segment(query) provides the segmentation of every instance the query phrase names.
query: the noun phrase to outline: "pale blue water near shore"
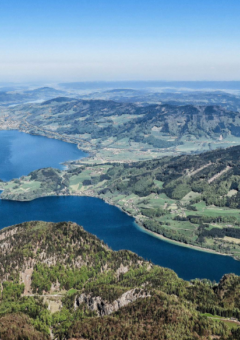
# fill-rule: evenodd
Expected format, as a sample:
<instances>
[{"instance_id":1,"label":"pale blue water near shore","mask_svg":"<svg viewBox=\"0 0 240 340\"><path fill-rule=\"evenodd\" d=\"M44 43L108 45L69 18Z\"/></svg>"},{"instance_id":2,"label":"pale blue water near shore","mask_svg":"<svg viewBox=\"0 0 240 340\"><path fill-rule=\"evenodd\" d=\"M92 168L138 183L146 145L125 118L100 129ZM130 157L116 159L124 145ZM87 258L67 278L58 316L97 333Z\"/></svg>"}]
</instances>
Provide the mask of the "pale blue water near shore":
<instances>
[{"instance_id":1,"label":"pale blue water near shore","mask_svg":"<svg viewBox=\"0 0 240 340\"><path fill-rule=\"evenodd\" d=\"M47 197L28 202L0 201L0 229L4 227L30 220L40 220L56 222L59 221L73 221L81 225L88 231L94 234L104 241L114 250L124 249L128 249L149 260L156 264L173 269L179 276L187 280L195 278L206 278L218 281L224 274L232 272L240 275L240 262L236 261L230 257L207 253L180 246L167 242L161 240L144 232L135 224L134 219L124 213L117 208L107 204L99 199L87 197ZM11 149L10 159L16 160L21 160L21 153L25 154L29 151L35 150L35 145L33 139L39 140L39 137L22 134L18 132L14 132L13 134L9 134L9 141L4 134L5 142L10 143L15 134L20 146L24 139L25 150L17 147ZM52 154L46 152L41 155L41 159L42 163L37 163L39 158L38 152L31 152L31 157L27 157L28 161L23 168L13 169L12 173L16 173L18 177L22 175L19 171L31 169L38 168L44 167L40 164L50 164L47 166L59 166L57 158L53 159ZM0 155L4 155L4 163L0 157L0 173L8 175L8 154L5 145L0 143ZM69 144L45 138L44 143L46 150L51 149L55 156L54 149L61 154L61 148ZM72 159L72 153L64 153L65 160ZM31 144L26 143L26 137L31 137ZM0 142L3 141L0 131ZM74 144L69 146L74 148ZM18 164L14 162L11 164Z\"/></svg>"}]
</instances>

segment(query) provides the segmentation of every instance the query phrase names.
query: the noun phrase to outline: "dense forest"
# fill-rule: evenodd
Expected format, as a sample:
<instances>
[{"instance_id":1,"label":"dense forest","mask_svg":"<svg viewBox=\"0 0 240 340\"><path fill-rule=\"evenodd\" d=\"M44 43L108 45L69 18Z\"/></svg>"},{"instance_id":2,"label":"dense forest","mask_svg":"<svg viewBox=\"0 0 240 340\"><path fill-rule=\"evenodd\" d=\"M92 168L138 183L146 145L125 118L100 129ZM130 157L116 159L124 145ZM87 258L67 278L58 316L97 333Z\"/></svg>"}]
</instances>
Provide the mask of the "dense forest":
<instances>
[{"instance_id":1,"label":"dense forest","mask_svg":"<svg viewBox=\"0 0 240 340\"><path fill-rule=\"evenodd\" d=\"M88 233L81 227L73 223L60 223L29 222L3 229L0 233L1 294L0 303L0 336L2 340L41 339L50 339L52 333L54 339L163 339L209 339L216 335L223 340L240 338L236 323L224 320L231 317L240 318L240 278L233 274L225 275L218 284L207 280L195 280L188 282L179 278L172 270L153 265L129 251L114 252L94 236Z\"/></svg>"}]
</instances>

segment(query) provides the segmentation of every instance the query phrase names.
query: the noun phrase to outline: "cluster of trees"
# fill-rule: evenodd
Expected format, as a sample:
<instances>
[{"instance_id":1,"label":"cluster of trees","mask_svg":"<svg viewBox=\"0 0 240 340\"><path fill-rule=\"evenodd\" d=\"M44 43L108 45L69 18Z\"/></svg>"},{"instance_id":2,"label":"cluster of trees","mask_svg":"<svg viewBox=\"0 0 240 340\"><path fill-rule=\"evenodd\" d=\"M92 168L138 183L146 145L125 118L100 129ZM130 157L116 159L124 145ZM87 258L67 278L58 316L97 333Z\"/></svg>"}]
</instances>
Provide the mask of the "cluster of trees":
<instances>
[{"instance_id":1,"label":"cluster of trees","mask_svg":"<svg viewBox=\"0 0 240 340\"><path fill-rule=\"evenodd\" d=\"M59 288L68 290L72 288L82 289L84 283L93 277L97 275L101 268L98 268L83 266L78 270L74 268L68 266L66 267L60 264L53 266L49 267L44 264L37 264L34 268L34 273L33 271L31 286L34 293L43 294L43 292L49 292L53 283L59 282L61 286Z\"/></svg>"},{"instance_id":2,"label":"cluster of trees","mask_svg":"<svg viewBox=\"0 0 240 340\"><path fill-rule=\"evenodd\" d=\"M52 322L52 317L47 305L43 302L43 298L37 297L27 297L21 296L24 289L24 285L17 282L19 281L7 281L3 282L0 303L0 333L1 339L15 339L17 340L22 339L39 339L34 335L38 335L40 339L49 339L49 327ZM20 330L13 326L17 323L24 334L21 334ZM6 327L9 324L9 335L8 335ZM12 319L10 314L15 314L15 317ZM10 326L10 320L14 323ZM13 331L14 336L10 337ZM26 336L29 332L29 337ZM16 333L14 335L14 328ZM22 316L23 313L26 316ZM32 338L30 336L32 333Z\"/></svg>"},{"instance_id":3,"label":"cluster of trees","mask_svg":"<svg viewBox=\"0 0 240 340\"><path fill-rule=\"evenodd\" d=\"M213 228L209 230L204 229L201 233L200 235L203 237L222 238L226 236L235 238L240 239L240 229L229 227L231 228L221 228L223 229L217 228Z\"/></svg>"},{"instance_id":4,"label":"cluster of trees","mask_svg":"<svg viewBox=\"0 0 240 340\"><path fill-rule=\"evenodd\" d=\"M150 220L145 220L143 224L146 229L150 230L170 239L171 239L184 243L193 243L191 238L178 232L177 230L174 230L166 227L169 222L164 223L164 224L153 219ZM186 219L181 217L177 217L178 220L183 220L185 221Z\"/></svg>"},{"instance_id":5,"label":"cluster of trees","mask_svg":"<svg viewBox=\"0 0 240 340\"><path fill-rule=\"evenodd\" d=\"M141 211L142 215L146 216L150 218L159 217L163 216L167 213L164 209L160 208L141 208Z\"/></svg>"},{"instance_id":6,"label":"cluster of trees","mask_svg":"<svg viewBox=\"0 0 240 340\"><path fill-rule=\"evenodd\" d=\"M49 334L37 330L32 323L32 321L26 314L22 314L16 312L14 313L5 315L0 318L0 338L4 340L26 340L24 339L33 340L48 340L50 339Z\"/></svg>"},{"instance_id":7,"label":"cluster of trees","mask_svg":"<svg viewBox=\"0 0 240 340\"><path fill-rule=\"evenodd\" d=\"M189 221L192 223L202 225L208 223L231 223L237 225L239 225L239 221L238 223L236 217L232 216L216 216L198 215L189 215L185 217L177 216L173 219L175 220L182 221ZM206 227L208 227L207 224Z\"/></svg>"},{"instance_id":8,"label":"cluster of trees","mask_svg":"<svg viewBox=\"0 0 240 340\"><path fill-rule=\"evenodd\" d=\"M153 146L153 147L158 148L167 148L175 146L178 144L182 144L183 143L178 143L170 141L163 140L155 137L151 135L147 137L144 137L144 132L142 135L138 135L132 139L136 142L145 143L146 143Z\"/></svg>"}]
</instances>

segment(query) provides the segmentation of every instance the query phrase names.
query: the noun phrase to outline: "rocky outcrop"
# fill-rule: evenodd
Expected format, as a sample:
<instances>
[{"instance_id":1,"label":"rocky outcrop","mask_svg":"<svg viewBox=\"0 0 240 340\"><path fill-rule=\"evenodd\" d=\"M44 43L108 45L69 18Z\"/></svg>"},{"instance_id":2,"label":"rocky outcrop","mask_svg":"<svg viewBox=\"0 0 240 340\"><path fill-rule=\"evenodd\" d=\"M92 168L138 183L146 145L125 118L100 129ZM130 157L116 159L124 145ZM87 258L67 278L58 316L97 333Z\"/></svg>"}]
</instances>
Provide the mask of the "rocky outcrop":
<instances>
[{"instance_id":1,"label":"rocky outcrop","mask_svg":"<svg viewBox=\"0 0 240 340\"><path fill-rule=\"evenodd\" d=\"M23 295L25 295L32 294L31 283L31 279L33 271L33 268L28 268L24 270L26 271L20 272L20 282L24 284L24 291Z\"/></svg>"},{"instance_id":2,"label":"rocky outcrop","mask_svg":"<svg viewBox=\"0 0 240 340\"><path fill-rule=\"evenodd\" d=\"M15 229L5 228L0 235L0 241L2 241L16 234L17 233L17 229ZM4 247L4 245L1 245L1 247Z\"/></svg>"},{"instance_id":3,"label":"rocky outcrop","mask_svg":"<svg viewBox=\"0 0 240 340\"><path fill-rule=\"evenodd\" d=\"M123 274L127 273L129 269L129 266L123 266L122 263L118 269L117 268L116 274L119 279L119 277L122 273Z\"/></svg>"},{"instance_id":4,"label":"rocky outcrop","mask_svg":"<svg viewBox=\"0 0 240 340\"><path fill-rule=\"evenodd\" d=\"M140 298L144 298L152 296L150 294L150 293L143 289L133 289L128 291L123 294L117 299L111 303L108 302L100 297L92 297L89 293L89 295L84 294L84 293L77 297L76 297L74 305L75 309L77 309L80 304L85 303L91 311L95 311L98 315L98 316L102 316L111 314L117 311L121 308L131 303Z\"/></svg>"}]
</instances>

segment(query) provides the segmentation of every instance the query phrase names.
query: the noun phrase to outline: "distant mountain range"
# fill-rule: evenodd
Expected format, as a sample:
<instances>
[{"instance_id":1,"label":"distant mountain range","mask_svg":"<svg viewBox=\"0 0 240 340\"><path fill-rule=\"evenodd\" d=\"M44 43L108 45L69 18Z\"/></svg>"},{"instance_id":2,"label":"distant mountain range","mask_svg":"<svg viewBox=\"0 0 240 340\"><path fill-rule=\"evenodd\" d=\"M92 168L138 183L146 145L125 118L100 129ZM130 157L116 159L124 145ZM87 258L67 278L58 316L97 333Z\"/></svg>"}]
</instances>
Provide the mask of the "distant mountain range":
<instances>
[{"instance_id":1,"label":"distant mountain range","mask_svg":"<svg viewBox=\"0 0 240 340\"><path fill-rule=\"evenodd\" d=\"M204 90L210 89L213 90L240 90L240 81L114 81L105 82L103 81L96 82L77 82L61 83L58 85L65 89L76 89L80 90L93 89L118 89L131 88L136 89L155 88L168 88L181 89Z\"/></svg>"},{"instance_id":2,"label":"distant mountain range","mask_svg":"<svg viewBox=\"0 0 240 340\"><path fill-rule=\"evenodd\" d=\"M172 91L167 90L156 92L143 90L123 89L116 89L118 90L101 91L97 92L93 92L87 95L78 96L83 99L91 99L112 100L120 102L131 103L144 103L144 105L158 103L158 104L181 105L200 105L198 106L214 105L221 106L229 110L236 111L240 112L240 94L233 94L222 91Z\"/></svg>"},{"instance_id":3,"label":"distant mountain range","mask_svg":"<svg viewBox=\"0 0 240 340\"><path fill-rule=\"evenodd\" d=\"M1 88L0 91L0 105L6 104L4 105L16 104L40 100L44 100L58 96L60 96L66 94L66 92L61 90L57 90L53 88L48 87L44 87L42 88L38 88L33 90L15 91L1 91Z\"/></svg>"}]
</instances>

